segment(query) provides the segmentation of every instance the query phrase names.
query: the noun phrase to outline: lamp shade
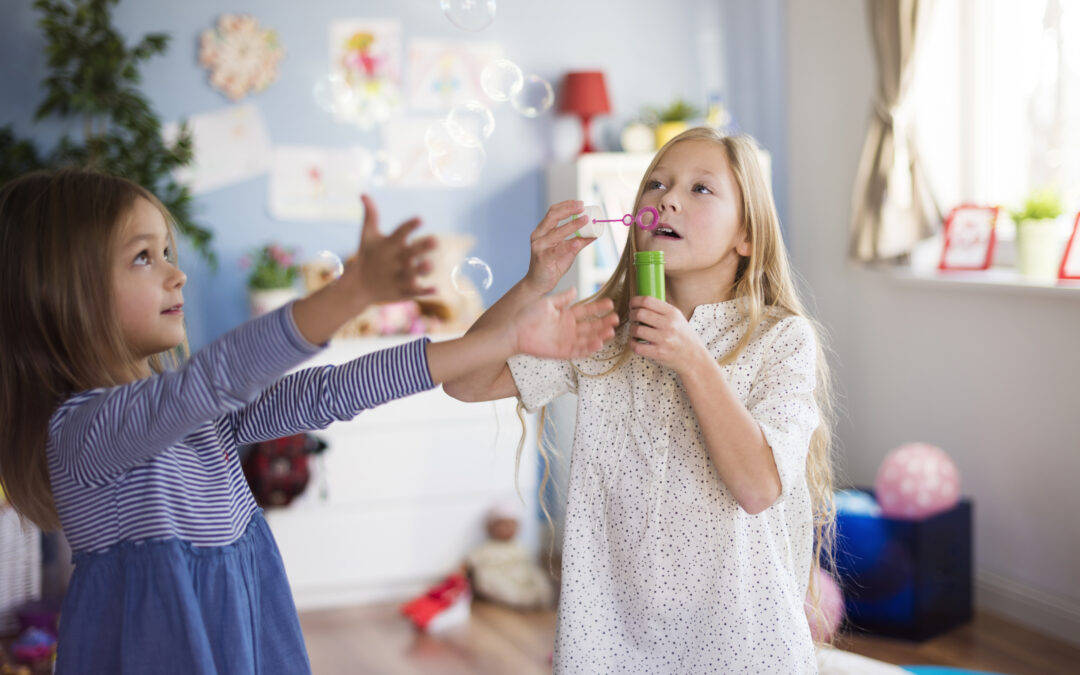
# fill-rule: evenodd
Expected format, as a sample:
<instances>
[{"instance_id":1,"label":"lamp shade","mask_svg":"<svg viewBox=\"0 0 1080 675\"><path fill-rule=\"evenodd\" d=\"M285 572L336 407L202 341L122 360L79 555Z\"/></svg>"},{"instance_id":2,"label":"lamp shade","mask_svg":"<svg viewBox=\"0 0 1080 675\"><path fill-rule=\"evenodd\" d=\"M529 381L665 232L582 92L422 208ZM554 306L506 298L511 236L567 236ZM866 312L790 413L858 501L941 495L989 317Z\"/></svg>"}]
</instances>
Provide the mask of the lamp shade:
<instances>
[{"instance_id":1,"label":"lamp shade","mask_svg":"<svg viewBox=\"0 0 1080 675\"><path fill-rule=\"evenodd\" d=\"M605 83L603 71L577 71L567 73L564 80L560 112L586 117L609 113L611 109Z\"/></svg>"},{"instance_id":2,"label":"lamp shade","mask_svg":"<svg viewBox=\"0 0 1080 675\"><path fill-rule=\"evenodd\" d=\"M595 115L606 114L611 111L603 73L599 71L575 71L566 74L563 87L560 112L575 115L581 118L583 130L583 138L582 153L594 151L590 138L589 120Z\"/></svg>"}]
</instances>

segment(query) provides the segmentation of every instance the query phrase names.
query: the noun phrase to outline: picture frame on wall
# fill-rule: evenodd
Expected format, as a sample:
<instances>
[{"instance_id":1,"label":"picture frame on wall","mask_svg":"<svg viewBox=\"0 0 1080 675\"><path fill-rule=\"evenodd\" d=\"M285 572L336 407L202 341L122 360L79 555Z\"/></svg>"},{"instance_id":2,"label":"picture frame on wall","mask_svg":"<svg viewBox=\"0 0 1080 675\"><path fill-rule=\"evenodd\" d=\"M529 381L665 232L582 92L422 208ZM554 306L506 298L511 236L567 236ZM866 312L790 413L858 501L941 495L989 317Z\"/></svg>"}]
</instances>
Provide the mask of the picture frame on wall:
<instances>
[{"instance_id":1,"label":"picture frame on wall","mask_svg":"<svg viewBox=\"0 0 1080 675\"><path fill-rule=\"evenodd\" d=\"M1078 212L1074 221L1073 227L1061 261L1059 272L1059 280L1076 281L1080 281L1080 238L1078 238L1078 230L1080 230L1080 212Z\"/></svg>"},{"instance_id":2,"label":"picture frame on wall","mask_svg":"<svg viewBox=\"0 0 1080 675\"><path fill-rule=\"evenodd\" d=\"M945 220L944 243L941 259L938 268L942 271L970 271L987 270L991 266L996 239L996 223L1000 210L999 206L985 206L970 204L962 204L952 209Z\"/></svg>"}]
</instances>

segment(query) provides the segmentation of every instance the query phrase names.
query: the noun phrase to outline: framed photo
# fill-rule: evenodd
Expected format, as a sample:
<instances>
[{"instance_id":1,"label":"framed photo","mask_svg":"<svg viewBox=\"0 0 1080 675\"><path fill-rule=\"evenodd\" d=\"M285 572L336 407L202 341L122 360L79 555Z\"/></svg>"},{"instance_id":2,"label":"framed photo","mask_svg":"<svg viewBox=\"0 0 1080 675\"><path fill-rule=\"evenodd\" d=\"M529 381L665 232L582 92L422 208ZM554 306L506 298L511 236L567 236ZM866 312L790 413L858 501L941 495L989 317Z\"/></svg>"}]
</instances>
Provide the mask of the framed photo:
<instances>
[{"instance_id":1,"label":"framed photo","mask_svg":"<svg viewBox=\"0 0 1080 675\"><path fill-rule=\"evenodd\" d=\"M945 242L939 267L941 271L964 270L987 270L991 265L996 238L996 221L1001 207L965 204L955 207L949 214L945 223Z\"/></svg>"},{"instance_id":2,"label":"framed photo","mask_svg":"<svg viewBox=\"0 0 1080 675\"><path fill-rule=\"evenodd\" d=\"M1063 255L1059 272L1059 279L1064 280L1080 280L1080 239L1078 239L1078 230L1080 230L1080 213L1078 213L1074 221L1074 225Z\"/></svg>"}]
</instances>

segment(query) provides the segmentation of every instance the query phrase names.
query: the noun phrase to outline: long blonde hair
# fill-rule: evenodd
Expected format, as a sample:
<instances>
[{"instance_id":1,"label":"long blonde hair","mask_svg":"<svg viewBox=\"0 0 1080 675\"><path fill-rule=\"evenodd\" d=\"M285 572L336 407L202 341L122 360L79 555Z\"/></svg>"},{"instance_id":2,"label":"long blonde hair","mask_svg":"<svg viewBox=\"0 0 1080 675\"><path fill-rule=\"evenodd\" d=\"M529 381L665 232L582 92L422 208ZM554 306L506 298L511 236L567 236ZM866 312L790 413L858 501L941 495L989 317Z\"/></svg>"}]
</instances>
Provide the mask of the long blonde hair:
<instances>
[{"instance_id":1,"label":"long blonde hair","mask_svg":"<svg viewBox=\"0 0 1080 675\"><path fill-rule=\"evenodd\" d=\"M658 151L643 176L634 201L633 213L637 213L650 176L672 146L685 141L702 140L716 143L723 148L740 194L742 223L751 246L751 254L739 261L731 294L747 318L746 331L732 350L720 359L721 366L732 363L748 344L768 312L779 312L803 317L809 321L816 334L817 353L815 397L820 419L819 425L812 435L807 459L806 474L813 512L815 535L813 567L823 566L830 571L834 569L835 509L833 497L832 434L834 414L831 377L823 346L823 329L806 313L793 279L770 186L762 167L757 143L749 135L725 136L707 127L691 128L673 138ZM605 284L588 301L603 298L612 299L621 324L628 321L630 300L636 288L634 257L636 242L631 230L615 270ZM621 365L632 352L625 346L610 359L615 363L598 374L588 374L575 367L579 376L596 377L605 375ZM540 443L547 478L550 449ZM818 589L812 585L811 593L816 609Z\"/></svg>"},{"instance_id":2,"label":"long blonde hair","mask_svg":"<svg viewBox=\"0 0 1080 675\"><path fill-rule=\"evenodd\" d=\"M52 172L35 172L15 179L0 188L0 429L0 485L18 513L48 531L60 524L51 491L46 454L48 420L61 402L74 393L96 387L111 386L138 378L137 360L124 339L116 316L111 282L117 238L137 199L147 199L163 213L169 232L169 243L173 250L172 219L158 199L146 189L126 179L82 169L63 169ZM174 363L182 354L167 352L150 358L151 368L157 372Z\"/></svg>"}]
</instances>

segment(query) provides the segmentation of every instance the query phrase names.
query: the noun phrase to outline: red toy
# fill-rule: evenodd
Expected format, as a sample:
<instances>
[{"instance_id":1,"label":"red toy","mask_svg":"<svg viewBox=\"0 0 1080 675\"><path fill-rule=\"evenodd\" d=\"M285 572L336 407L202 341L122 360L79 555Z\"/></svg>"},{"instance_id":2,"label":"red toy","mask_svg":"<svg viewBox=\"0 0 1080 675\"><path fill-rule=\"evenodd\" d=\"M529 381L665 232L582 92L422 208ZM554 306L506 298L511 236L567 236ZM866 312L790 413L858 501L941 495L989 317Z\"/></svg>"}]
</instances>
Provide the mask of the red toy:
<instances>
[{"instance_id":1,"label":"red toy","mask_svg":"<svg viewBox=\"0 0 1080 675\"><path fill-rule=\"evenodd\" d=\"M408 602L401 609L402 613L410 619L418 629L433 633L441 631L466 622L469 618L472 595L470 585L464 573L456 571L423 595Z\"/></svg>"}]
</instances>

